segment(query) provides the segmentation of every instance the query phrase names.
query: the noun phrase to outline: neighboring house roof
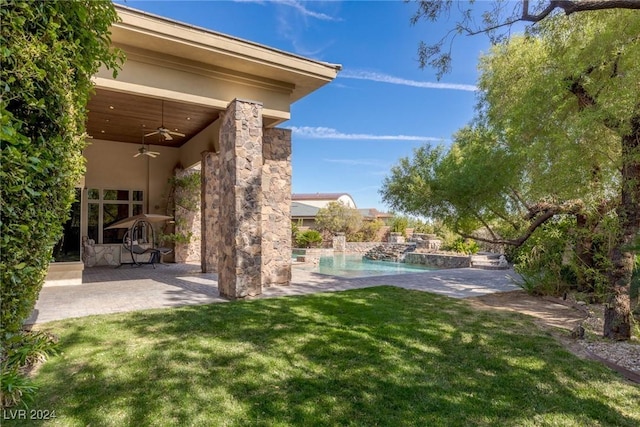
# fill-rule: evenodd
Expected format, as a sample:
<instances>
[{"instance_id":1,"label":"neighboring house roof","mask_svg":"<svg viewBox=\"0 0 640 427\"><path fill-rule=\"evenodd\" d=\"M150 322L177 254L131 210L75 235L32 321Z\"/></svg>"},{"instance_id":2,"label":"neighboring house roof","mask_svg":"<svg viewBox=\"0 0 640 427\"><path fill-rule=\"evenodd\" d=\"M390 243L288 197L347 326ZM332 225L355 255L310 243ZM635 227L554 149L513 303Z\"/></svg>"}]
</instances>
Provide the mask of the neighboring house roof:
<instances>
[{"instance_id":1,"label":"neighboring house roof","mask_svg":"<svg viewBox=\"0 0 640 427\"><path fill-rule=\"evenodd\" d=\"M297 201L314 206L320 207L320 208L324 207L331 202L341 202L350 207L357 208L355 201L349 193L300 193L296 194L292 194L292 201Z\"/></svg>"},{"instance_id":2,"label":"neighboring house roof","mask_svg":"<svg viewBox=\"0 0 640 427\"><path fill-rule=\"evenodd\" d=\"M338 200L340 197L345 196L352 197L347 193L299 193L295 194L292 194L292 200Z\"/></svg>"},{"instance_id":3,"label":"neighboring house roof","mask_svg":"<svg viewBox=\"0 0 640 427\"><path fill-rule=\"evenodd\" d=\"M388 213L378 211L376 208L367 208L365 209L358 209L361 214L362 214L363 218L373 220L378 219L389 218L393 217L393 215Z\"/></svg>"},{"instance_id":4,"label":"neighboring house roof","mask_svg":"<svg viewBox=\"0 0 640 427\"><path fill-rule=\"evenodd\" d=\"M291 218L315 218L320 208L313 206L294 201L292 201L291 206Z\"/></svg>"},{"instance_id":5,"label":"neighboring house roof","mask_svg":"<svg viewBox=\"0 0 640 427\"><path fill-rule=\"evenodd\" d=\"M291 215L292 219L315 219L320 208L318 207L296 201L292 201L291 206ZM367 208L365 209L358 209L365 220L372 220L389 218L394 216L388 213L381 212L374 208Z\"/></svg>"}]
</instances>

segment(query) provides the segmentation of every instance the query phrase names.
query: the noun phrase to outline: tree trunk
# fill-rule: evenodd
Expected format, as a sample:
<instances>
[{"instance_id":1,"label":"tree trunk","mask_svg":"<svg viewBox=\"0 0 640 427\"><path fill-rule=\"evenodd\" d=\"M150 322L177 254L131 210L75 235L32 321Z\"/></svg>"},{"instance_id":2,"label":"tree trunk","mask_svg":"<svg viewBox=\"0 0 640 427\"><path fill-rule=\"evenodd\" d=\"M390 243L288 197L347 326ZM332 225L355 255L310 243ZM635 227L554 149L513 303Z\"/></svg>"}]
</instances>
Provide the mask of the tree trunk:
<instances>
[{"instance_id":1,"label":"tree trunk","mask_svg":"<svg viewBox=\"0 0 640 427\"><path fill-rule=\"evenodd\" d=\"M580 264L577 269L578 291L583 292L590 292L594 290L594 283L592 275L586 274L585 273L588 269L593 268L595 264L594 259L594 254L592 249L593 245L593 232L589 224L588 217L586 214L577 214L576 217L577 232L576 251L576 255Z\"/></svg>"},{"instance_id":2,"label":"tree trunk","mask_svg":"<svg viewBox=\"0 0 640 427\"><path fill-rule=\"evenodd\" d=\"M640 115L636 115L631 120L631 131L622 138L622 181L621 202L617 210L619 221L619 231L616 244L612 251L611 258L613 265L609 277L609 294L605 308L604 337L616 340L628 340L631 336L631 311L629 294L634 264L635 255L630 248L640 229Z\"/></svg>"}]
</instances>

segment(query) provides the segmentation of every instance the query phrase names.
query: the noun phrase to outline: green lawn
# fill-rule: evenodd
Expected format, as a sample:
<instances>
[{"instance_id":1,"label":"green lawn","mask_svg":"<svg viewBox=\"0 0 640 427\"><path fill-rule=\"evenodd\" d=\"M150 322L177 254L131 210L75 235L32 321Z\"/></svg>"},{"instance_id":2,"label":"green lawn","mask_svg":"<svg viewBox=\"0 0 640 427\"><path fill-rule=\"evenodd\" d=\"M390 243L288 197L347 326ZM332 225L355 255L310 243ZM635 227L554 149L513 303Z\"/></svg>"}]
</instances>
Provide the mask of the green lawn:
<instances>
[{"instance_id":1,"label":"green lawn","mask_svg":"<svg viewBox=\"0 0 640 427\"><path fill-rule=\"evenodd\" d=\"M640 387L631 385L601 365L576 358L533 325L527 317L511 313L476 310L463 301L388 286L336 293L247 301L84 318L50 323L43 328L59 335L62 354L49 360L35 377L40 389L32 408L55 412L57 418L43 425L80 426L286 426L541 426L640 426ZM3 425L25 425L23 421L14 423L4 420Z\"/></svg>"}]
</instances>

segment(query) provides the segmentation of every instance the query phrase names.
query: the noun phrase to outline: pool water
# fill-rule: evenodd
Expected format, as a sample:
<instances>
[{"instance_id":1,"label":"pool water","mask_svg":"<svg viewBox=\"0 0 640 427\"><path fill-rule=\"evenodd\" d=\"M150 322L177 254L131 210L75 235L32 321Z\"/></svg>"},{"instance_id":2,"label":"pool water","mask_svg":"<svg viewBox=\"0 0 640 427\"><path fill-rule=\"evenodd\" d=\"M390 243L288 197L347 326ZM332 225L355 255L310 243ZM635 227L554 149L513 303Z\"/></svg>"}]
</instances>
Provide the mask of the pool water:
<instances>
[{"instance_id":1,"label":"pool water","mask_svg":"<svg viewBox=\"0 0 640 427\"><path fill-rule=\"evenodd\" d=\"M394 262L382 261L376 261L365 259L360 254L336 254L332 256L321 256L317 265L308 265L300 266L299 268L322 274L351 278L414 273L432 271L437 269L424 266Z\"/></svg>"}]
</instances>

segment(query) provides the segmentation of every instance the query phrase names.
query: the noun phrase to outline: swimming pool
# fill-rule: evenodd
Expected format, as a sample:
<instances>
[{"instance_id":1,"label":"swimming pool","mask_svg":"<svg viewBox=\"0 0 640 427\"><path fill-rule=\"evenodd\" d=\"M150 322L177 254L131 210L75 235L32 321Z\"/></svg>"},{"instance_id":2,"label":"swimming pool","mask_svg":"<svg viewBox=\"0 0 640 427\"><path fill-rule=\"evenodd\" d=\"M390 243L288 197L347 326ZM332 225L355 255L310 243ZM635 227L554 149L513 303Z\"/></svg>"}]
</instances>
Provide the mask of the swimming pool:
<instances>
[{"instance_id":1,"label":"swimming pool","mask_svg":"<svg viewBox=\"0 0 640 427\"><path fill-rule=\"evenodd\" d=\"M332 256L323 256L319 258L319 263L314 265L310 263L296 267L302 269L322 274L351 278L414 273L432 271L437 269L418 265L384 261L376 261L364 259L361 254L335 254Z\"/></svg>"}]
</instances>

